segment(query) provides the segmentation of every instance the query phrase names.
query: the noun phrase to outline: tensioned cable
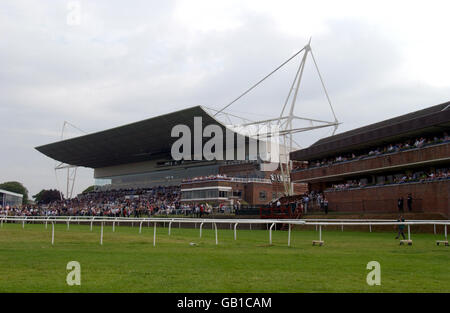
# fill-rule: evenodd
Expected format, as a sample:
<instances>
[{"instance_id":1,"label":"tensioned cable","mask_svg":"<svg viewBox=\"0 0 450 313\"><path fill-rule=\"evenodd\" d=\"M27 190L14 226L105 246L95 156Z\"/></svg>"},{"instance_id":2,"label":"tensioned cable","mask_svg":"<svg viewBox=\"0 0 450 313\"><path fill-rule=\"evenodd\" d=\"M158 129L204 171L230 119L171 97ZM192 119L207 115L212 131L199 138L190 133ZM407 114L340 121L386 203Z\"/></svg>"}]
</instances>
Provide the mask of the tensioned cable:
<instances>
[{"instance_id":1,"label":"tensioned cable","mask_svg":"<svg viewBox=\"0 0 450 313\"><path fill-rule=\"evenodd\" d=\"M224 107L215 114L213 115L215 116L223 111L237 101L248 93L273 74L285 65L299 54L306 48L304 47L296 53L280 65L270 73L263 78L251 87Z\"/></svg>"},{"instance_id":2,"label":"tensioned cable","mask_svg":"<svg viewBox=\"0 0 450 313\"><path fill-rule=\"evenodd\" d=\"M79 128L73 124L69 122L65 121L66 124L85 134L87 134L87 132Z\"/></svg>"},{"instance_id":3,"label":"tensioned cable","mask_svg":"<svg viewBox=\"0 0 450 313\"><path fill-rule=\"evenodd\" d=\"M236 114L222 112L222 114L227 115L241 119L248 122L253 122L252 120L235 115ZM204 108L211 110L212 111L217 112L220 110L204 106ZM250 114L250 113L241 112L237 112L237 113L241 113ZM214 116L216 116L215 113Z\"/></svg>"},{"instance_id":4,"label":"tensioned cable","mask_svg":"<svg viewBox=\"0 0 450 313\"><path fill-rule=\"evenodd\" d=\"M335 119L335 123L336 122L338 121L336 116L329 96L326 88L321 74L318 67L317 63L313 54L312 49L311 51L311 55L316 69L320 80L324 91L327 99L330 106L330 108Z\"/></svg>"}]
</instances>

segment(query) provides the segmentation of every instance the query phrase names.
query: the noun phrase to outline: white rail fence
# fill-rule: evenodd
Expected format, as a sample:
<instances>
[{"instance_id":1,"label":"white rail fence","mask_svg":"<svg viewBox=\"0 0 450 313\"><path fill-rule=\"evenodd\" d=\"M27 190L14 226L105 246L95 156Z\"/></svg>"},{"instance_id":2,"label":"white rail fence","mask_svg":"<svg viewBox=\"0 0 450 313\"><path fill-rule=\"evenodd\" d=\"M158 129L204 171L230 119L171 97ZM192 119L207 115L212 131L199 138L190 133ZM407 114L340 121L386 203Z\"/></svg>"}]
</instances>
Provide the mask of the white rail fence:
<instances>
[{"instance_id":1,"label":"white rail fence","mask_svg":"<svg viewBox=\"0 0 450 313\"><path fill-rule=\"evenodd\" d=\"M251 230L251 225L265 225L269 232L269 243L272 244L272 232L276 224L281 224L288 225L288 246L291 246L291 230L293 225L315 226L319 233L319 242L323 243L322 238L322 226L341 226L342 231L345 226L369 226L370 233L373 225L403 225L407 226L408 232L408 241L411 241L411 226L416 225L434 225L434 232L436 235L436 225L443 225L445 241L438 242L447 242L447 228L450 224L450 220L408 220L403 222L399 222L395 220L390 220L374 219L370 220L346 219L210 219L188 218L136 218L114 217L68 216L51 216L47 217L37 216L28 217L18 216L0 216L0 228L3 228L3 224L8 222L21 223L24 229L27 222L44 224L46 229L51 222L52 227L51 243L54 245L56 223L66 223L68 231L70 228L70 223L75 223L79 224L83 223L90 224L90 231L92 231L94 223L100 223L100 244L103 245L103 229L105 223L112 223L112 231L115 232L115 225L121 223L133 226L139 224L139 234L142 234L142 223L153 224L153 246L156 246L156 228L158 223L168 224L168 235L171 236L172 223L178 223L179 227L183 224L199 224L199 237L202 238L202 232L204 224L210 224L215 231L215 242L218 246L218 235L217 224L230 224L230 229L234 229L234 240L237 240L237 226L240 224L249 225Z\"/></svg>"}]
</instances>

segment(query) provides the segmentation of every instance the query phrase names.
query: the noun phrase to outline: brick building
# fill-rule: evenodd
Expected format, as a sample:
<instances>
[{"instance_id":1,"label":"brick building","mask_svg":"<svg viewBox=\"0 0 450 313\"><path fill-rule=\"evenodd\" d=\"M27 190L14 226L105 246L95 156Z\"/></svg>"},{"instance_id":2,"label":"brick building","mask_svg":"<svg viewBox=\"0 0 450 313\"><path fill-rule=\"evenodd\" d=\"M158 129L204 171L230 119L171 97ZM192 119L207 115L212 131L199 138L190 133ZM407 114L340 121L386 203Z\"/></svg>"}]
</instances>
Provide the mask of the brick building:
<instances>
[{"instance_id":1,"label":"brick building","mask_svg":"<svg viewBox=\"0 0 450 313\"><path fill-rule=\"evenodd\" d=\"M400 211L399 204L403 203L403 211L433 213L437 213L449 219L450 213L450 102L448 102L394 118L322 139L307 148L291 153L291 159L299 161L308 161L305 165L292 171L292 181L299 183L307 183L310 191L323 194L328 201L330 212L381 213L392 213Z\"/></svg>"},{"instance_id":2,"label":"brick building","mask_svg":"<svg viewBox=\"0 0 450 313\"><path fill-rule=\"evenodd\" d=\"M258 163L244 163L242 164L234 164L220 167L221 174L187 179L181 183L181 189L182 195L180 200L184 203L202 203L206 202L214 206L221 204L232 205L237 203L246 204L253 207L267 204L273 200L284 196L284 185L279 171L267 172L260 171ZM304 194L307 190L307 184L297 183L293 185L295 194Z\"/></svg>"}]
</instances>

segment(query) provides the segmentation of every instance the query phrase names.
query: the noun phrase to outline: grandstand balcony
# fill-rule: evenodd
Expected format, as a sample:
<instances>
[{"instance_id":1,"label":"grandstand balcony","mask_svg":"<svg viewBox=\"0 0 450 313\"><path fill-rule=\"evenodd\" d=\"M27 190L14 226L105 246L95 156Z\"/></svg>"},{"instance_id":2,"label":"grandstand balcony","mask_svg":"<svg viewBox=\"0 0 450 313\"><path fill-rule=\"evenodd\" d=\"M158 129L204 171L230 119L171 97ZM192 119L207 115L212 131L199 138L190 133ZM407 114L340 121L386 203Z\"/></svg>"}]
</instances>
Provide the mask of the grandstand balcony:
<instances>
[{"instance_id":1,"label":"grandstand balcony","mask_svg":"<svg viewBox=\"0 0 450 313\"><path fill-rule=\"evenodd\" d=\"M430 145L420 148L416 148L390 153L368 156L368 155L349 160L316 167L312 167L293 171L292 176L293 181L310 183L319 182L332 181L347 177L364 174L376 173L398 169L402 169L421 166L431 166L450 162L450 141Z\"/></svg>"}]
</instances>

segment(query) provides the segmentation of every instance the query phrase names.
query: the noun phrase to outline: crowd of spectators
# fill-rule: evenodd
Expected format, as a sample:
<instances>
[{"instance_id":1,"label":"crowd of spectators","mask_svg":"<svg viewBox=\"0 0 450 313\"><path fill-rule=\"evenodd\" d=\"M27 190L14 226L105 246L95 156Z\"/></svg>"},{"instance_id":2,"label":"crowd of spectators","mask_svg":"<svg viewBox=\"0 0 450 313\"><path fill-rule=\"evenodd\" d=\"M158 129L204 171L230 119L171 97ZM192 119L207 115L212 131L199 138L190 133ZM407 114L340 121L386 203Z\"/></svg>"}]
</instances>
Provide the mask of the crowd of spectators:
<instances>
[{"instance_id":1,"label":"crowd of spectators","mask_svg":"<svg viewBox=\"0 0 450 313\"><path fill-rule=\"evenodd\" d=\"M428 182L447 179L450 179L450 168L442 168L440 169L425 171L415 172L410 174L404 173L394 175L392 181L384 181L379 183L367 184L365 179L353 180L348 181L344 183L331 185L333 186L326 191L348 190L354 188L363 188L369 186L377 186L391 184L399 184L417 182Z\"/></svg>"},{"instance_id":2,"label":"crowd of spectators","mask_svg":"<svg viewBox=\"0 0 450 313\"><path fill-rule=\"evenodd\" d=\"M178 214L187 210L186 207L180 204L180 187L159 187L144 189L130 189L103 191L95 191L81 194L76 197L71 199L54 201L48 204L25 205L20 208L15 207L11 208L10 207L0 208L0 215L33 216L60 216L64 215L75 216L105 216L114 217L147 216L163 214Z\"/></svg>"},{"instance_id":3,"label":"crowd of spectators","mask_svg":"<svg viewBox=\"0 0 450 313\"><path fill-rule=\"evenodd\" d=\"M47 204L24 205L21 207L0 207L0 216L96 216L119 217L149 217L155 215L176 215L180 214L201 217L212 213L213 208L206 203L190 203L182 204L180 201L181 193L179 185L169 187L160 187L140 189L126 189L103 191L94 191L81 194L72 199L54 201ZM231 212L231 207L224 205L220 205L217 209L218 212L227 213Z\"/></svg>"},{"instance_id":4,"label":"crowd of spectators","mask_svg":"<svg viewBox=\"0 0 450 313\"><path fill-rule=\"evenodd\" d=\"M421 137L414 140L408 140L401 143L391 144L384 146L364 151L365 152L354 154L356 153L351 153L343 155L336 156L331 158L327 158L320 160L312 161L295 169L296 170L306 169L325 166L347 161L363 159L363 158L398 152L405 151L410 149L421 148L429 145L433 145L450 141L450 137L445 131L441 136Z\"/></svg>"},{"instance_id":5,"label":"crowd of spectators","mask_svg":"<svg viewBox=\"0 0 450 313\"><path fill-rule=\"evenodd\" d=\"M202 176L186 179L185 179L182 181L183 183L190 182L204 181L215 180L232 180L232 178L227 176L226 174L223 175L219 174L215 174L217 175Z\"/></svg>"},{"instance_id":6,"label":"crowd of spectators","mask_svg":"<svg viewBox=\"0 0 450 313\"><path fill-rule=\"evenodd\" d=\"M288 197L283 197L272 201L268 204L273 207L290 207L293 209L293 213L297 212L300 213L305 214L312 211L322 211L328 214L328 201L323 192L319 192L313 190L308 192L301 194Z\"/></svg>"},{"instance_id":7,"label":"crowd of spectators","mask_svg":"<svg viewBox=\"0 0 450 313\"><path fill-rule=\"evenodd\" d=\"M308 211L314 211L318 210L323 211L326 215L328 212L328 201L323 193L312 190L312 191L303 194L301 202L302 204L302 209L304 213L308 213Z\"/></svg>"}]
</instances>

